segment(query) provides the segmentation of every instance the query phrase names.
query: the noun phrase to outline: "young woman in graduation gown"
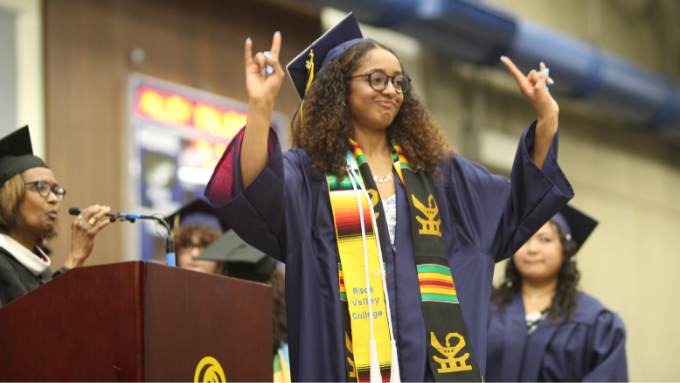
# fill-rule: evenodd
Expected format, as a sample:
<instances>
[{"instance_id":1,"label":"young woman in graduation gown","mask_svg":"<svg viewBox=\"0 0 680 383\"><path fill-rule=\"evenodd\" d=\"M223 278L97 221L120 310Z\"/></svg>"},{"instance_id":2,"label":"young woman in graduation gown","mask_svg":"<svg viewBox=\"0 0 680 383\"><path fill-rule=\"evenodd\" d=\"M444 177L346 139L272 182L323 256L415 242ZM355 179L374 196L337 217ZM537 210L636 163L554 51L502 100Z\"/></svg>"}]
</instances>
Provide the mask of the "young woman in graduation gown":
<instances>
[{"instance_id":1,"label":"young woman in graduation gown","mask_svg":"<svg viewBox=\"0 0 680 383\"><path fill-rule=\"evenodd\" d=\"M41 247L44 239L55 236L57 228L57 215L66 191L58 185L53 173L41 159L33 155L28 127L24 127L0 140L0 202L1 206L0 213L0 308L6 305L70 269L82 266L93 250L95 238L99 231L111 223L108 219L102 219L111 209L107 207L95 205L84 210L72 224L72 241L71 250L63 267L53 274L50 268L51 262Z\"/></svg>"},{"instance_id":2,"label":"young woman in graduation gown","mask_svg":"<svg viewBox=\"0 0 680 383\"><path fill-rule=\"evenodd\" d=\"M489 174L488 170L449 151L442 132L410 85L401 63L392 51L372 40L363 39L355 18L350 14L289 64L288 70L303 102L292 125L293 148L284 154L270 123L275 99L286 74L278 61L282 36L276 32L270 51L251 54L252 41L245 43L246 84L249 96L248 122L226 149L205 192L223 218L246 242L286 263L286 288L291 380L295 381L480 381L485 367L486 324L494 263L508 257L570 200L574 193L556 162L558 107L545 86L550 81L544 66L525 77L508 59L504 59L539 118L521 136L511 180Z\"/></svg>"},{"instance_id":3,"label":"young woman in graduation gown","mask_svg":"<svg viewBox=\"0 0 680 383\"><path fill-rule=\"evenodd\" d=\"M505 281L493 291L488 324L486 381L565 382L596 381L628 381L625 345L626 334L624 324L618 315L605 307L595 298L577 289L580 274L576 266L575 254L598 223L573 207L567 206L548 223L543 226L509 261L506 268Z\"/></svg>"}]
</instances>

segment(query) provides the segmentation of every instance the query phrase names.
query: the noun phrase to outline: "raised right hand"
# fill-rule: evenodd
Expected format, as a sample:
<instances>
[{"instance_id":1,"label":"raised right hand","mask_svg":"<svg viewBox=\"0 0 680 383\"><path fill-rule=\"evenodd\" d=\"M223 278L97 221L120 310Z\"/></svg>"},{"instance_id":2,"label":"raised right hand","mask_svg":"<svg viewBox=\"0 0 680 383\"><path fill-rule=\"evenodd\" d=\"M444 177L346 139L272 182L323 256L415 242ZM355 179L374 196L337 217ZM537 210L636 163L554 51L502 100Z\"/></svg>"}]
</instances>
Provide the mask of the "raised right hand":
<instances>
[{"instance_id":1,"label":"raised right hand","mask_svg":"<svg viewBox=\"0 0 680 383\"><path fill-rule=\"evenodd\" d=\"M252 40L248 39L245 46L245 60L246 82L247 91L249 96L249 103L252 105L263 106L269 109L273 110L274 102L285 76L283 69L278 61L281 47L281 34L277 31L273 37L273 41L270 51L266 52L258 52L253 58L252 53ZM267 73L263 76L263 69Z\"/></svg>"},{"instance_id":2,"label":"raised right hand","mask_svg":"<svg viewBox=\"0 0 680 383\"><path fill-rule=\"evenodd\" d=\"M257 53L253 58L252 53L252 41L248 39L245 46L245 56L246 84L249 97L248 114L246 126L241 147L241 167L243 183L246 187L254 180L264 167L269 159L268 148L268 134L274 107L275 100L285 76L282 68L278 60L281 46L281 36L278 32L274 34L272 46L270 51Z\"/></svg>"}]
</instances>

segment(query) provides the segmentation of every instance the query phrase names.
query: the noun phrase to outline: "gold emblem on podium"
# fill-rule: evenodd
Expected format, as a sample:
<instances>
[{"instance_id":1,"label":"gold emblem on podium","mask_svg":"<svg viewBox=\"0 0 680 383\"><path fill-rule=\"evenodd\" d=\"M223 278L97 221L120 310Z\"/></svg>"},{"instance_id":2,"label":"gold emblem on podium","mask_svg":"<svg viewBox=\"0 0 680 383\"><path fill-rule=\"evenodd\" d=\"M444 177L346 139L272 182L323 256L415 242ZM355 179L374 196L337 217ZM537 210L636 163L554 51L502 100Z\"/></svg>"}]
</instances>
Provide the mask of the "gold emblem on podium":
<instances>
[{"instance_id":1,"label":"gold emblem on podium","mask_svg":"<svg viewBox=\"0 0 680 383\"><path fill-rule=\"evenodd\" d=\"M214 358L209 356L205 356L199 363L196 369L195 373L194 382L226 382L225 375L221 366L218 361Z\"/></svg>"}]
</instances>

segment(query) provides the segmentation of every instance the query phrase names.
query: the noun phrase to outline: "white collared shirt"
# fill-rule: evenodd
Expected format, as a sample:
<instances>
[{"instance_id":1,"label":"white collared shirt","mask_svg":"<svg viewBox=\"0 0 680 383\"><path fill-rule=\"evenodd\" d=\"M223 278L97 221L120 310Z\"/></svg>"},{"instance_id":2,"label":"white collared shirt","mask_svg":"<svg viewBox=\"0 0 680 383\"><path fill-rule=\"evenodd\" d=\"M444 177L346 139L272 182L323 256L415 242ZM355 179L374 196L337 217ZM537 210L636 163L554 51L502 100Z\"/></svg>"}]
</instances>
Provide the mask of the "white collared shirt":
<instances>
[{"instance_id":1,"label":"white collared shirt","mask_svg":"<svg viewBox=\"0 0 680 383\"><path fill-rule=\"evenodd\" d=\"M36 248L39 254L37 254L31 251L6 234L0 233L0 246L8 251L20 263L35 275L39 275L49 268L51 261L38 246Z\"/></svg>"}]
</instances>

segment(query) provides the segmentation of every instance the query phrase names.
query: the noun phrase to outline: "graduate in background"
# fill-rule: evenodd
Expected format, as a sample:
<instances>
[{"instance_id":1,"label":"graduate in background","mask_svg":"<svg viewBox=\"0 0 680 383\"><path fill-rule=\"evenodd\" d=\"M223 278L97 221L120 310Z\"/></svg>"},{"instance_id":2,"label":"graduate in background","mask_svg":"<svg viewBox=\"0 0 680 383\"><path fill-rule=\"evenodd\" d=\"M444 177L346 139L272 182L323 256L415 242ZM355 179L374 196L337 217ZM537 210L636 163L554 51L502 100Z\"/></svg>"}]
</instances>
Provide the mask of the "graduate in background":
<instances>
[{"instance_id":1,"label":"graduate in background","mask_svg":"<svg viewBox=\"0 0 680 383\"><path fill-rule=\"evenodd\" d=\"M275 101L286 73L278 61L282 35L276 32L270 51L252 54L252 40L245 43L245 72L249 102L247 126L236 135L216 167L205 193L223 219L249 244L286 263L286 289L291 376L293 381L480 381L485 367L486 326L494 263L508 257L573 197L573 191L556 162L558 107L546 87L551 82L544 64L525 77L507 58L503 58L538 117L522 135L510 180L490 174L486 169L449 151L444 135L411 86L400 60L390 49L370 39L364 39L353 15L349 15L288 64L288 71L303 102L292 124L293 149L284 153L270 124Z\"/></svg>"},{"instance_id":2,"label":"graduate in background","mask_svg":"<svg viewBox=\"0 0 680 383\"><path fill-rule=\"evenodd\" d=\"M54 174L41 159L33 154L29 130L27 126L14 132L0 140L0 308L72 268L83 266L93 249L96 235L111 222L103 217L110 212L110 207L95 205L84 210L71 225L71 250L63 267L53 273L50 268L51 260L43 251L45 239L54 237L57 233L57 218L60 205L66 193L65 189L59 186Z\"/></svg>"},{"instance_id":3,"label":"graduate in background","mask_svg":"<svg viewBox=\"0 0 680 383\"><path fill-rule=\"evenodd\" d=\"M626 334L624 323L617 314L609 310L593 297L577 290L580 274L576 266L575 256L598 222L568 205L550 221L543 226L507 263L504 282L493 292L488 325L486 381L567 382L594 381L628 381L625 346Z\"/></svg>"},{"instance_id":4,"label":"graduate in background","mask_svg":"<svg viewBox=\"0 0 680 383\"><path fill-rule=\"evenodd\" d=\"M277 265L277 261L247 244L233 231L228 231L224 236L204 250L195 260L203 262L215 262L224 265L224 274L230 277L268 284L272 287L273 329L273 382L290 382L289 356L286 314L285 289L285 274ZM269 302L262 302L263 305Z\"/></svg>"},{"instance_id":5,"label":"graduate in background","mask_svg":"<svg viewBox=\"0 0 680 383\"><path fill-rule=\"evenodd\" d=\"M285 273L277 267L277 261L247 244L220 219L207 201L202 198L198 198L181 207L178 211L166 217L166 221L172 227L178 256L178 267L206 273L222 275L256 282L269 284L272 288L273 322L273 344L274 382L290 382L285 296Z\"/></svg>"},{"instance_id":6,"label":"graduate in background","mask_svg":"<svg viewBox=\"0 0 680 383\"><path fill-rule=\"evenodd\" d=\"M197 198L183 206L177 211L166 217L166 221L173 230L173 234L177 255L178 267L211 274L223 274L223 263L209 260L199 260L195 258L209 246L219 239L229 228L217 215L209 203L203 198Z\"/></svg>"}]
</instances>

